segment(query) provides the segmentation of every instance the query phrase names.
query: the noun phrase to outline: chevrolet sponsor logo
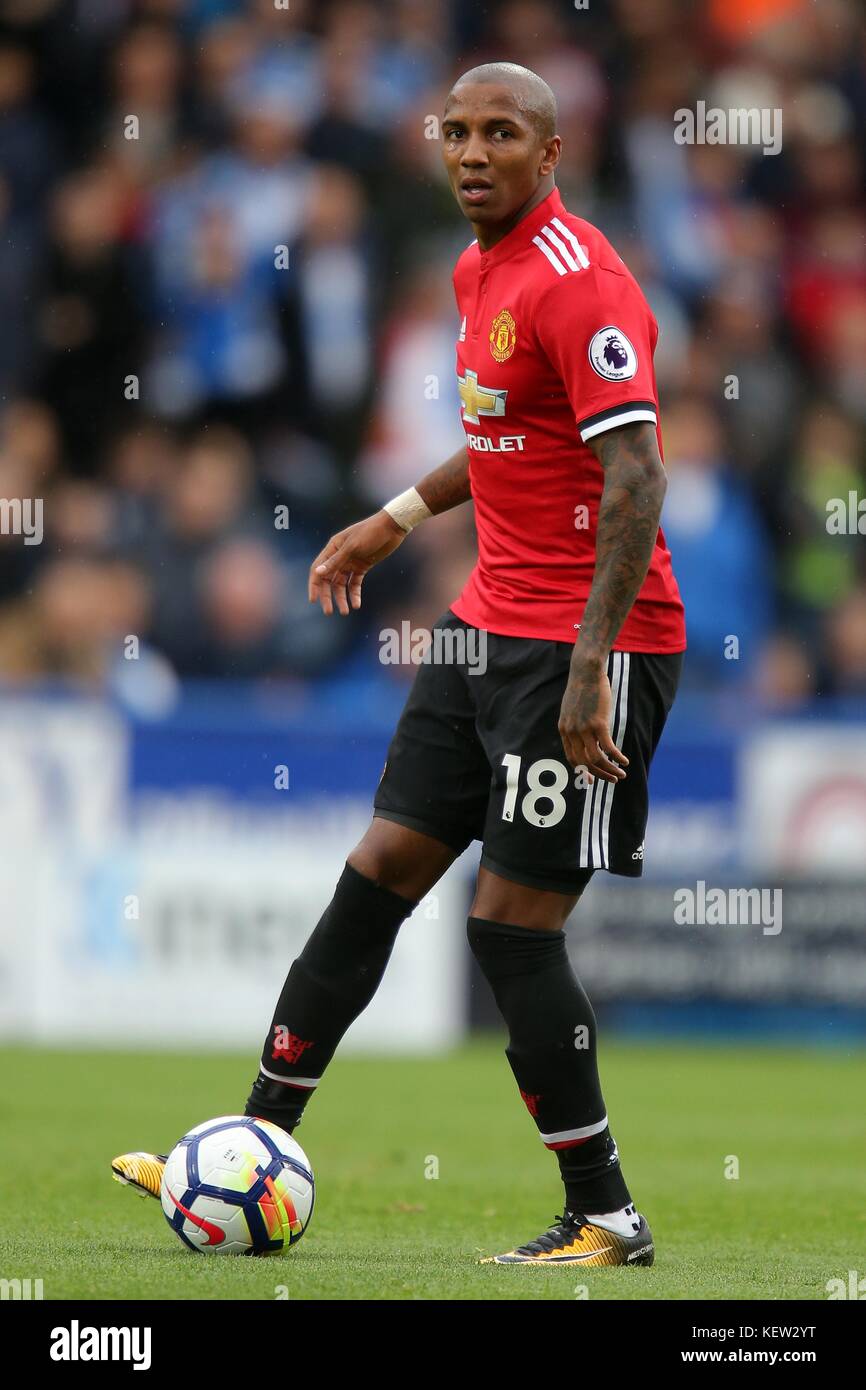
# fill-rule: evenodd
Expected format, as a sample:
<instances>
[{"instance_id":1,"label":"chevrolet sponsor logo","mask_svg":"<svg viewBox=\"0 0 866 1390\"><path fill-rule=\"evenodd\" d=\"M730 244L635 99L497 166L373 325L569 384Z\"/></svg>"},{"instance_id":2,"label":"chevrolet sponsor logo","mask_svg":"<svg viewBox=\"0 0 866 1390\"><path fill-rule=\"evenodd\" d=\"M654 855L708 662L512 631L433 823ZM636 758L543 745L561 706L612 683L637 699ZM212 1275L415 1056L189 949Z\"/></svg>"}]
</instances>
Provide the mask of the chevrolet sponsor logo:
<instances>
[{"instance_id":1,"label":"chevrolet sponsor logo","mask_svg":"<svg viewBox=\"0 0 866 1390\"><path fill-rule=\"evenodd\" d=\"M498 443L485 435L471 434L467 432L467 447L480 452L510 452L514 451L523 452L525 435L501 436Z\"/></svg>"},{"instance_id":2,"label":"chevrolet sponsor logo","mask_svg":"<svg viewBox=\"0 0 866 1390\"><path fill-rule=\"evenodd\" d=\"M464 421L479 425L481 416L505 416L507 389L491 388L479 385L477 373L467 369L465 376L458 376L458 389L462 404Z\"/></svg>"}]
</instances>

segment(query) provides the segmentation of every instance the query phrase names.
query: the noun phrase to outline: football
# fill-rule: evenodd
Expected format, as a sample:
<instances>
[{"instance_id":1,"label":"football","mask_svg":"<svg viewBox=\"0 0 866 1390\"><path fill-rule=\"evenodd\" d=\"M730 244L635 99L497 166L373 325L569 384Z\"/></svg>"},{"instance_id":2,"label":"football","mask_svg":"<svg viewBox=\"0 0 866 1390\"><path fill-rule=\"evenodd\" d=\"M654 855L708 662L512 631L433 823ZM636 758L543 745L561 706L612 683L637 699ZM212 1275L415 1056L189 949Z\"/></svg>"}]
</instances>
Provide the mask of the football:
<instances>
[{"instance_id":1,"label":"football","mask_svg":"<svg viewBox=\"0 0 866 1390\"><path fill-rule=\"evenodd\" d=\"M302 1149L287 1132L264 1120L235 1115L212 1119L193 1128L175 1145L168 1157L161 1184L160 1199L167 1222L186 1247L195 1252L257 1256L283 1253L300 1239L308 1225L314 1205L315 1185L311 1165Z\"/></svg>"}]
</instances>

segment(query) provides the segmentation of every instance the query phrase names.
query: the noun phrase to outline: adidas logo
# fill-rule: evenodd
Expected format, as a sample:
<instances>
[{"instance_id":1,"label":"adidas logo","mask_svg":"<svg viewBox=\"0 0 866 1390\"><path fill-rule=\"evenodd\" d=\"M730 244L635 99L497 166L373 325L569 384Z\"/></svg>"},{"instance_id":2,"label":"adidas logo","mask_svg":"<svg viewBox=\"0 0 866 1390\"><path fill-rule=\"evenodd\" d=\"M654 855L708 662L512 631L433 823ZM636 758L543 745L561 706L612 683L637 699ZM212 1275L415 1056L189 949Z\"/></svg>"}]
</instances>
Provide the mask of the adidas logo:
<instances>
[{"instance_id":1,"label":"adidas logo","mask_svg":"<svg viewBox=\"0 0 866 1390\"><path fill-rule=\"evenodd\" d=\"M643 860L644 856L644 842L641 843L636 850L631 856L632 860Z\"/></svg>"}]
</instances>

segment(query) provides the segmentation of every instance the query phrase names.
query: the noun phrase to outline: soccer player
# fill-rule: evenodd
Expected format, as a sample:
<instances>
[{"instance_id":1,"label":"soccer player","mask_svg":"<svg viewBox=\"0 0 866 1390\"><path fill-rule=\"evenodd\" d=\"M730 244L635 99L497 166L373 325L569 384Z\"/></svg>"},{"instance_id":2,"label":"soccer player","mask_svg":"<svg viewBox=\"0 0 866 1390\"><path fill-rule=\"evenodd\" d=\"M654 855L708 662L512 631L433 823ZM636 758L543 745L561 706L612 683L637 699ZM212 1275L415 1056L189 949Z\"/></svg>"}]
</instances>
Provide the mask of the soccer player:
<instances>
[{"instance_id":1,"label":"soccer player","mask_svg":"<svg viewBox=\"0 0 866 1390\"><path fill-rule=\"evenodd\" d=\"M482 840L482 856L467 930L470 944L510 1032L506 1056L542 1142L556 1157L565 1189L563 1214L542 1235L493 1258L500 1263L652 1264L654 1243L623 1176L599 1081L594 1012L567 956L564 924L596 869L636 878L642 871L649 766L676 691L685 643L683 608L659 521L665 486L653 361L658 326L634 278L600 231L565 209L554 181L560 151L554 94L537 74L511 63L493 63L465 72L447 97L442 130L445 163L455 198L476 233L453 273L459 319L457 373L466 446L382 510L334 535L311 567L309 594L329 614L360 608L364 574L400 546L417 524L474 499L479 559L462 593L434 628L434 659L420 667L388 751L369 829L349 856L331 901L290 971L280 995L245 1112L293 1131L345 1032L378 988L402 922L473 839ZM115 1176L157 1196L162 1156L134 1154L113 1161Z\"/></svg>"}]
</instances>

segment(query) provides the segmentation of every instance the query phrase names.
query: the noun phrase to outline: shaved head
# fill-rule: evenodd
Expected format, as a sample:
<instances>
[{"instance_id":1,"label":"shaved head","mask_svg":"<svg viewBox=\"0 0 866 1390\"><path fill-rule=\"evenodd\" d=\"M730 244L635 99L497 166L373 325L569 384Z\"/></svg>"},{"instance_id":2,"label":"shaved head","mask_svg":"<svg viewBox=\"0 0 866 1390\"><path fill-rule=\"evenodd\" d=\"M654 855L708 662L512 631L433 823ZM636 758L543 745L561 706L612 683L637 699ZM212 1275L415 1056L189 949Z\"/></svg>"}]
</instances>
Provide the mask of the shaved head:
<instances>
[{"instance_id":1,"label":"shaved head","mask_svg":"<svg viewBox=\"0 0 866 1390\"><path fill-rule=\"evenodd\" d=\"M442 125L442 155L452 190L464 216L472 223L480 247L491 248L518 220L552 192L561 151L561 139L556 133L556 102L550 86L532 70L511 62L493 62L473 67L458 78L446 99Z\"/></svg>"},{"instance_id":2,"label":"shaved head","mask_svg":"<svg viewBox=\"0 0 866 1390\"><path fill-rule=\"evenodd\" d=\"M511 62L495 62L477 66L462 74L452 88L445 103L446 112L450 101L459 97L459 88L465 84L494 84L508 87L519 110L534 126L540 139L545 142L551 139L556 133L557 116L556 99L550 86L532 70Z\"/></svg>"}]
</instances>

